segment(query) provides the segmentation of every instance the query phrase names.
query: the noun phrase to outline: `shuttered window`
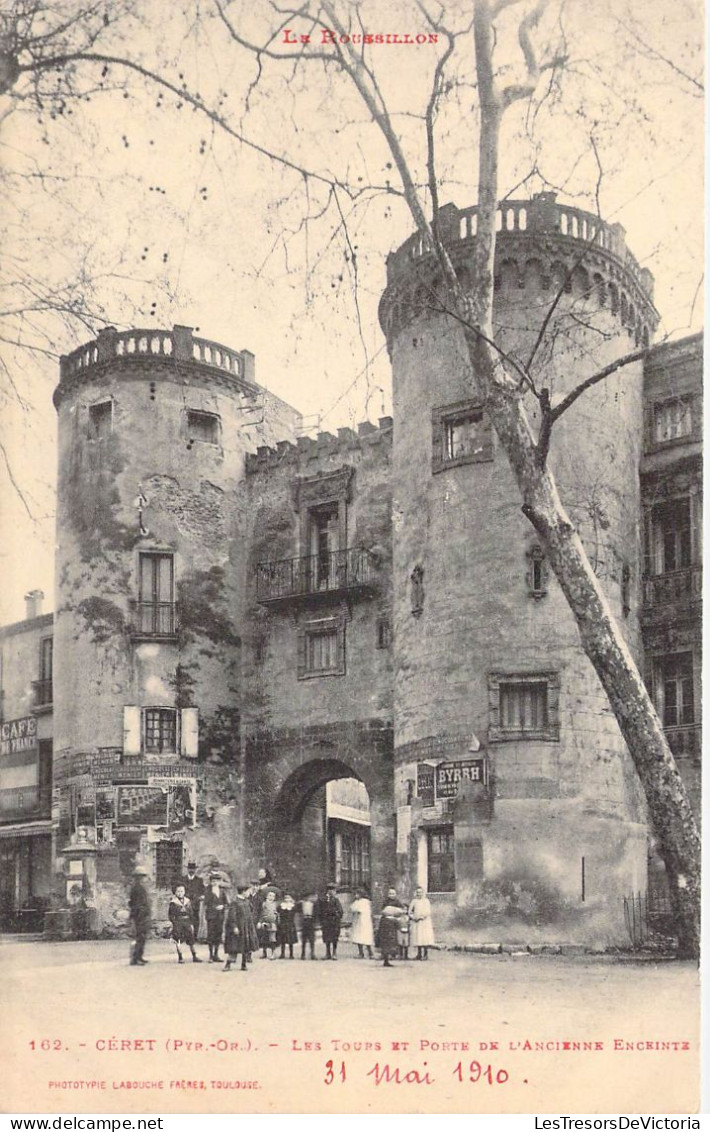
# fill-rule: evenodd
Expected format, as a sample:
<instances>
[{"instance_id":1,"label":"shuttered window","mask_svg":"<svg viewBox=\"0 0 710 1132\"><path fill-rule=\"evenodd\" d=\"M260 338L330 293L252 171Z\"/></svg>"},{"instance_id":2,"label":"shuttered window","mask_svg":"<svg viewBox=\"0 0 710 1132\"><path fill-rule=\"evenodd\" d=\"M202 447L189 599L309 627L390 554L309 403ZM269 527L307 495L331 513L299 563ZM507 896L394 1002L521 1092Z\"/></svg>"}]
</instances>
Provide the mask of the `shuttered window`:
<instances>
[{"instance_id":1,"label":"shuttered window","mask_svg":"<svg viewBox=\"0 0 710 1132\"><path fill-rule=\"evenodd\" d=\"M345 671L345 627L343 618L335 617L305 624L299 627L297 640L298 650L298 679L327 675L343 675Z\"/></svg>"},{"instance_id":2,"label":"shuttered window","mask_svg":"<svg viewBox=\"0 0 710 1132\"><path fill-rule=\"evenodd\" d=\"M687 652L656 657L654 662L655 672L655 698L665 729L690 725L695 722L693 659L691 652Z\"/></svg>"},{"instance_id":3,"label":"shuttered window","mask_svg":"<svg viewBox=\"0 0 710 1132\"><path fill-rule=\"evenodd\" d=\"M547 696L547 684L542 682L500 684L500 725L503 730L528 732L537 731L547 726L548 719Z\"/></svg>"},{"instance_id":4,"label":"shuttered window","mask_svg":"<svg viewBox=\"0 0 710 1132\"><path fill-rule=\"evenodd\" d=\"M166 751L175 752L177 748L177 713L174 709L150 708L144 711L144 744L146 752L162 752Z\"/></svg>"},{"instance_id":5,"label":"shuttered window","mask_svg":"<svg viewBox=\"0 0 710 1132\"><path fill-rule=\"evenodd\" d=\"M155 553L141 553L139 564L139 594L137 632L143 636L159 637L172 636L175 632L175 615L173 569L173 554Z\"/></svg>"},{"instance_id":6,"label":"shuttered window","mask_svg":"<svg viewBox=\"0 0 710 1132\"><path fill-rule=\"evenodd\" d=\"M654 442L659 444L691 435L693 427L691 401L687 399L676 399L653 405L654 433Z\"/></svg>"},{"instance_id":7,"label":"shuttered window","mask_svg":"<svg viewBox=\"0 0 710 1132\"><path fill-rule=\"evenodd\" d=\"M684 569L691 565L691 506L689 497L666 501L653 507L651 516L652 526L652 574L659 575Z\"/></svg>"},{"instance_id":8,"label":"shuttered window","mask_svg":"<svg viewBox=\"0 0 710 1132\"><path fill-rule=\"evenodd\" d=\"M524 674L490 673L488 678L489 726L489 740L495 742L515 740L536 739L547 741L559 741L559 713L560 679L556 672Z\"/></svg>"},{"instance_id":9,"label":"shuttered window","mask_svg":"<svg viewBox=\"0 0 710 1132\"><path fill-rule=\"evenodd\" d=\"M199 743L199 716L197 707L184 708L180 711L174 708L154 707L142 708L127 704L124 708L124 756L138 757L143 753L179 754L185 758L197 758Z\"/></svg>"}]
</instances>

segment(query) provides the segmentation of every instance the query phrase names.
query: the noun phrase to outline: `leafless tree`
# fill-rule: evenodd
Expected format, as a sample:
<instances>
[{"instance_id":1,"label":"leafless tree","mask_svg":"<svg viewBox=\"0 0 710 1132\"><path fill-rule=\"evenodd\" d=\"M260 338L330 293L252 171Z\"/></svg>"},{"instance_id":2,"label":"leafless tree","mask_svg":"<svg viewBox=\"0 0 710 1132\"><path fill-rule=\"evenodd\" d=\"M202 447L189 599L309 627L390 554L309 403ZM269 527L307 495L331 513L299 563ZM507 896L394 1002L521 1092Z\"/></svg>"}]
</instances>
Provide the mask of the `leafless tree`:
<instances>
[{"instance_id":1,"label":"leafless tree","mask_svg":"<svg viewBox=\"0 0 710 1132\"><path fill-rule=\"evenodd\" d=\"M179 107L189 107L242 149L257 155L282 176L294 229L300 232L318 218L332 219L345 244L348 275L357 286L359 252L351 236L353 219L380 195L405 204L426 251L437 265L438 284L432 301L460 326L477 386L520 489L522 510L537 533L578 626L582 645L604 688L643 785L653 826L669 876L683 955L698 955L700 840L687 795L656 712L575 527L559 497L549 458L555 429L580 396L644 354L637 348L589 375L563 397L555 397L540 341L526 359L500 349L494 323L494 272L502 138L511 127L539 145L539 162L529 147L522 179L542 178L543 145L535 125L546 108L570 107L565 81L601 69L591 45L587 59L568 43L566 7L549 0L476 0L472 14L429 0L403 5L437 39L426 101L410 109L390 105L386 70L377 66L367 35L374 14L365 1L307 0L297 7L263 3L254 17L239 0L205 0L204 5L184 10L197 44L235 53L236 99L223 90L200 91L162 56L160 44L146 41L102 44L101 5L84 8L66 32L59 24L38 49L11 28L23 26L15 14L0 66L5 91L43 104L68 84L75 93L83 82L122 81L157 87ZM475 141L478 221L470 285L461 285L439 226L439 205L444 161L442 139L450 128L450 107L471 126L455 158L462 161ZM633 26L634 48L666 70L679 72L695 93L698 84L688 60L675 64ZM360 134L369 138L366 156L341 142L334 124L353 119L353 106L359 106ZM296 99L317 119L320 148L309 153L299 144L300 122ZM603 179L599 148L603 122L588 121L587 157ZM271 82L283 93L281 131L268 130ZM499 62L503 39L518 45ZM578 92L574 114L585 115ZM609 74L595 76L611 86Z\"/></svg>"}]
</instances>

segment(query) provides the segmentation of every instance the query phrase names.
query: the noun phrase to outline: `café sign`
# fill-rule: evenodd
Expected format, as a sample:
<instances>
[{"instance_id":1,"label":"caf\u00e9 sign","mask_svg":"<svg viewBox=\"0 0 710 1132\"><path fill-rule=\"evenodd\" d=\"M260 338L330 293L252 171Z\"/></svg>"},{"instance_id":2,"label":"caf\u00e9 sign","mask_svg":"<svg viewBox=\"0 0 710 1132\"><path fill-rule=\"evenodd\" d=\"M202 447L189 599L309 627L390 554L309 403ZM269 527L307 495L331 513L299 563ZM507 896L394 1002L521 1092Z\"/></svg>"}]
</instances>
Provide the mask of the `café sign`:
<instances>
[{"instance_id":1,"label":"caf\u00e9 sign","mask_svg":"<svg viewBox=\"0 0 710 1132\"><path fill-rule=\"evenodd\" d=\"M460 784L466 782L480 783L487 786L488 774L487 775L488 766L485 756L451 762L440 763L435 770L435 788L437 798L455 798Z\"/></svg>"},{"instance_id":2,"label":"caf\u00e9 sign","mask_svg":"<svg viewBox=\"0 0 710 1132\"><path fill-rule=\"evenodd\" d=\"M0 726L0 756L6 756L28 751L34 751L37 747L37 720L33 715L3 722Z\"/></svg>"}]
</instances>

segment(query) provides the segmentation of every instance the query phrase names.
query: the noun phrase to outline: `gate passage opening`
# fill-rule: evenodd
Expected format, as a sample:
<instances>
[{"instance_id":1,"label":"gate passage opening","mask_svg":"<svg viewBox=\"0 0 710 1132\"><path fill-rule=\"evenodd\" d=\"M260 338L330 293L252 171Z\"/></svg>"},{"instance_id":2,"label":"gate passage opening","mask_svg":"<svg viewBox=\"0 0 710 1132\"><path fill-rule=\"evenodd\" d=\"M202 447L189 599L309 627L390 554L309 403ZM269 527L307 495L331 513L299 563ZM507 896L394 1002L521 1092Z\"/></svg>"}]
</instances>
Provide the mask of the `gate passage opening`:
<instances>
[{"instance_id":1,"label":"gate passage opening","mask_svg":"<svg viewBox=\"0 0 710 1132\"><path fill-rule=\"evenodd\" d=\"M341 892L350 893L361 887L371 888L371 823L370 800L366 786L347 765L334 760L313 760L293 773L282 788L275 814L274 836L279 875L301 893L320 890L328 883L335 883Z\"/></svg>"}]
</instances>

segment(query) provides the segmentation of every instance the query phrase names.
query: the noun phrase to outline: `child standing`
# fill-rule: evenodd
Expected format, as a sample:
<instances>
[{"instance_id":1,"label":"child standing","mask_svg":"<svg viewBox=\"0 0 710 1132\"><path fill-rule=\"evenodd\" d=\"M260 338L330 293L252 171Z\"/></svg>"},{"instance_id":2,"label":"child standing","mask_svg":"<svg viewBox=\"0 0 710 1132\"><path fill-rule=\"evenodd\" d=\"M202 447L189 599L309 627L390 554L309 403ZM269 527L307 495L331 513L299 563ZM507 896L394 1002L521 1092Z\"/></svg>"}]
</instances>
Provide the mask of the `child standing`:
<instances>
[{"instance_id":1,"label":"child standing","mask_svg":"<svg viewBox=\"0 0 710 1132\"><path fill-rule=\"evenodd\" d=\"M351 942L357 945L359 958L364 958L366 949L369 958L373 958L374 935L372 917L371 902L365 889L357 889L356 898L349 907L352 917L352 923L350 936Z\"/></svg>"},{"instance_id":2,"label":"child standing","mask_svg":"<svg viewBox=\"0 0 710 1132\"><path fill-rule=\"evenodd\" d=\"M259 942L262 949L262 957L267 959L267 949L269 953L268 958L273 959L276 942L278 915L278 906L275 891L269 890L261 908L258 928L259 932Z\"/></svg>"},{"instance_id":3,"label":"child standing","mask_svg":"<svg viewBox=\"0 0 710 1132\"><path fill-rule=\"evenodd\" d=\"M178 963L183 964L183 957L180 945L184 942L188 944L194 964L201 962L195 951L195 936L193 924L193 909L190 901L186 894L185 886L181 882L175 885L173 895L168 906L168 917L172 925L172 938L176 946Z\"/></svg>"},{"instance_id":4,"label":"child standing","mask_svg":"<svg viewBox=\"0 0 710 1132\"><path fill-rule=\"evenodd\" d=\"M431 905L422 887L417 887L414 897L409 905L409 916L411 923L411 945L417 947L416 960L428 960L428 947L435 945L433 929Z\"/></svg>"},{"instance_id":5,"label":"child standing","mask_svg":"<svg viewBox=\"0 0 710 1132\"><path fill-rule=\"evenodd\" d=\"M398 958L408 960L409 956L408 952L409 948L410 935L409 924L409 916L407 911L403 911L403 914L399 916L397 924L397 934Z\"/></svg>"},{"instance_id":6,"label":"child standing","mask_svg":"<svg viewBox=\"0 0 710 1132\"><path fill-rule=\"evenodd\" d=\"M286 894L283 901L278 905L277 936L277 943L281 945L280 958L284 960L286 945L289 949L289 958L294 959L293 949L297 939L295 919L296 906L292 896Z\"/></svg>"},{"instance_id":7,"label":"child standing","mask_svg":"<svg viewBox=\"0 0 710 1132\"><path fill-rule=\"evenodd\" d=\"M315 904L316 898L315 893L308 893L303 898L300 903L301 918L302 922L301 931L301 959L305 961L306 955L306 945L309 944L310 948L310 959L315 960L314 946L315 944Z\"/></svg>"}]
</instances>

